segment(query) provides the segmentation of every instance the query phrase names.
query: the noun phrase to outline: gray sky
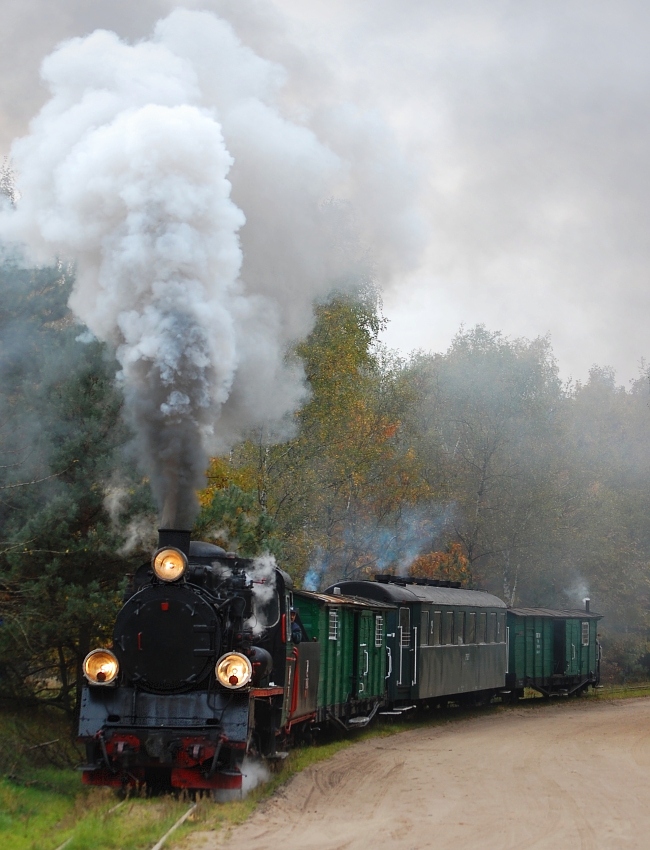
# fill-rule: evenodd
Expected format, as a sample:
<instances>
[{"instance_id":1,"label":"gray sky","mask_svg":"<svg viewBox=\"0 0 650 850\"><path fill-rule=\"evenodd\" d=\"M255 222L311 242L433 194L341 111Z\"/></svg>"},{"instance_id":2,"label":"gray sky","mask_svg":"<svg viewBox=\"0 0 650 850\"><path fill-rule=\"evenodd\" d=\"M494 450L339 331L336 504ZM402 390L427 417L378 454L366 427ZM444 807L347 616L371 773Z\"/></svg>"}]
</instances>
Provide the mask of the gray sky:
<instances>
[{"instance_id":1,"label":"gray sky","mask_svg":"<svg viewBox=\"0 0 650 850\"><path fill-rule=\"evenodd\" d=\"M650 7L636 0L601 2L425 0L276 0L275 4L254 0L172 3L165 0L60 0L55 5L31 0L4 0L0 52L0 154L8 153L13 137L26 133L28 121L46 99L37 74L40 61L59 41L104 26L127 38L145 37L155 21L177 5L221 11L257 52L284 65L289 73L284 106L293 119L309 114L312 126L331 108L345 104L373 111L391 125L417 182L419 201L426 224L426 247L410 272L402 271L386 284L387 344L402 348L444 349L459 326L482 322L509 335L532 337L549 332L564 376L584 377L591 363L615 366L622 384L637 374L640 358L650 355L646 326L650 310L649 163L650 121L648 107ZM374 144L365 136L358 144Z\"/></svg>"}]
</instances>

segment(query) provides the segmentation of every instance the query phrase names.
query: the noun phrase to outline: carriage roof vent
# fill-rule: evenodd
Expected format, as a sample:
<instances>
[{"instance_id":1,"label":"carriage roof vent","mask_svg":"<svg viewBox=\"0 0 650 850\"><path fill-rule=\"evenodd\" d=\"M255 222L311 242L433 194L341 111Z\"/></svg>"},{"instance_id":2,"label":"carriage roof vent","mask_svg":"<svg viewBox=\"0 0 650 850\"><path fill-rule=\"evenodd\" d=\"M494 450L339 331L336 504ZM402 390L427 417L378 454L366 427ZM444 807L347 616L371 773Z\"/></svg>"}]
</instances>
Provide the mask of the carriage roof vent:
<instances>
[{"instance_id":1,"label":"carriage roof vent","mask_svg":"<svg viewBox=\"0 0 650 850\"><path fill-rule=\"evenodd\" d=\"M380 574L375 574L374 579L377 582L386 584L390 583L402 586L406 586L407 580L405 577L397 576L393 574L385 573Z\"/></svg>"}]
</instances>

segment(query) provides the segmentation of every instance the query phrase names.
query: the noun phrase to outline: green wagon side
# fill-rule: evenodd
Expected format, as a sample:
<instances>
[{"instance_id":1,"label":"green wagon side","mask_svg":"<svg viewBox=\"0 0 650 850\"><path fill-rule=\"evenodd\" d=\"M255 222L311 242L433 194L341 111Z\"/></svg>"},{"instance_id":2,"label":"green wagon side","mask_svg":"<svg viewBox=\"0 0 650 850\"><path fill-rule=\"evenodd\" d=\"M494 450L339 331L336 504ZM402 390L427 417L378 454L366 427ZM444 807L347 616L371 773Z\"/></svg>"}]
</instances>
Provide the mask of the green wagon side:
<instances>
[{"instance_id":1,"label":"green wagon side","mask_svg":"<svg viewBox=\"0 0 650 850\"><path fill-rule=\"evenodd\" d=\"M508 635L508 668L506 683L516 696L521 696L525 687L533 688L545 696L562 695L576 693L597 685L600 680L600 650L597 632L597 623L603 617L588 610L557 610L538 608L510 608L507 613Z\"/></svg>"},{"instance_id":2,"label":"green wagon side","mask_svg":"<svg viewBox=\"0 0 650 850\"><path fill-rule=\"evenodd\" d=\"M321 722L334 719L347 725L364 725L384 700L386 688L386 620L392 606L344 596L294 590L294 605L298 610L298 616L310 640L319 642L321 649L317 718Z\"/></svg>"}]
</instances>

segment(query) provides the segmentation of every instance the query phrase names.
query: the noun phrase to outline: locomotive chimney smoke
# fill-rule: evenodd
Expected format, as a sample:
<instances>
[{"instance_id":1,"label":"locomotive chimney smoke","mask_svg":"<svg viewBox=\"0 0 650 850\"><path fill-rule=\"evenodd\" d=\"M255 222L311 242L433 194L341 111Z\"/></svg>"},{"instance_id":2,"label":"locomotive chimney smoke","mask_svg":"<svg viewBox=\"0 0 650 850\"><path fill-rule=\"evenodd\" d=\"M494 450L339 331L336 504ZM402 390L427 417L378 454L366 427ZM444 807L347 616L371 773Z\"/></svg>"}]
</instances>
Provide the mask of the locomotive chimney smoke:
<instances>
[{"instance_id":1,"label":"locomotive chimney smoke","mask_svg":"<svg viewBox=\"0 0 650 850\"><path fill-rule=\"evenodd\" d=\"M177 481L172 478L167 481L167 486L163 487L165 494L161 515L161 525L164 527L173 527L175 523L178 513L178 491L179 489Z\"/></svg>"},{"instance_id":2,"label":"locomotive chimney smoke","mask_svg":"<svg viewBox=\"0 0 650 850\"><path fill-rule=\"evenodd\" d=\"M357 282L367 273L367 255L380 277L395 273L398 256L413 256L414 217L396 198L408 198L403 169L385 130L355 114L313 120L336 150L325 145L307 125L294 123L279 111L286 71L243 46L229 25L210 13L179 9L157 24L151 39L130 46L105 30L65 42L43 61L42 76L52 96L30 125L30 135L15 142L11 154L22 196L15 209L0 212L0 232L5 238L24 242L39 262L59 256L76 260L77 275L70 306L81 322L116 353L125 400L125 413L136 435L138 457L151 482L164 527L190 528L198 508L196 490L203 486L209 454L227 451L246 431L262 426L275 435L304 396L303 371L285 358L288 346L311 330L314 303L344 281ZM358 200L369 232L355 235L350 210ZM352 205L325 201L344 196ZM292 110L309 120L309 109Z\"/></svg>"}]
</instances>

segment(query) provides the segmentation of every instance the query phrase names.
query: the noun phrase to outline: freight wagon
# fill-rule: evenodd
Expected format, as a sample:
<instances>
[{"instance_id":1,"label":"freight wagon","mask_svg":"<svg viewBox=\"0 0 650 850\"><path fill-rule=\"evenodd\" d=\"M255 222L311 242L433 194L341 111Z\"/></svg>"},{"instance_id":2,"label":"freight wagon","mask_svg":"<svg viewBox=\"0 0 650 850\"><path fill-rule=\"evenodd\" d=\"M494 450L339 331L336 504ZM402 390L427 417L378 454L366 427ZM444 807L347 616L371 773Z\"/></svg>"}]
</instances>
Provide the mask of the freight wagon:
<instances>
[{"instance_id":1,"label":"freight wagon","mask_svg":"<svg viewBox=\"0 0 650 850\"><path fill-rule=\"evenodd\" d=\"M510 608L507 613L508 643L508 671L506 675L506 687L511 690L514 698L522 697L525 687L533 688L546 697L578 693L599 684L601 651L597 633L597 625L602 616L591 612L588 606L583 610L557 610L542 608Z\"/></svg>"}]
</instances>

